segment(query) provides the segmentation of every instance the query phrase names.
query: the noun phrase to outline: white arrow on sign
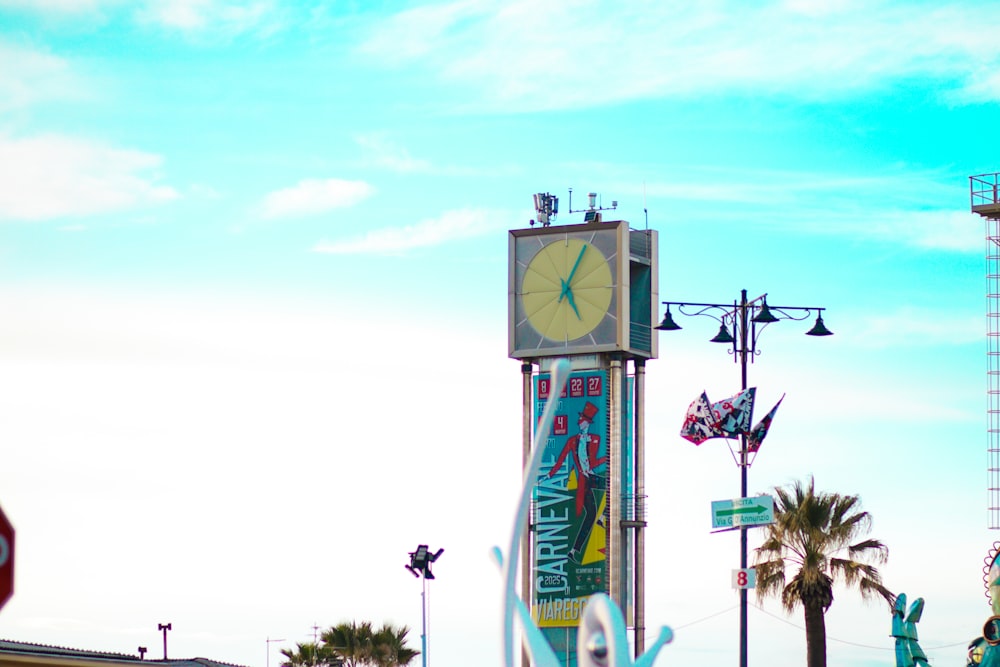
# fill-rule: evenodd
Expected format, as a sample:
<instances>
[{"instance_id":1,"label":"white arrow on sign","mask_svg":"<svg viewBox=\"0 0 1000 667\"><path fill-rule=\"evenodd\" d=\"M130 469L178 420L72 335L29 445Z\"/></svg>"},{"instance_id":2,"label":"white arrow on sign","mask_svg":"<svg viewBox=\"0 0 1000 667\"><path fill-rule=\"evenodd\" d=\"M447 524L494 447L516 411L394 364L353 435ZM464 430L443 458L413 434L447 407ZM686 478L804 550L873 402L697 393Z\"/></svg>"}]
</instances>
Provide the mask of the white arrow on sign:
<instances>
[{"instance_id":1,"label":"white arrow on sign","mask_svg":"<svg viewBox=\"0 0 1000 667\"><path fill-rule=\"evenodd\" d=\"M774 517L773 498L767 494L753 497L716 501L711 503L713 529L746 526L766 525L774 523Z\"/></svg>"}]
</instances>

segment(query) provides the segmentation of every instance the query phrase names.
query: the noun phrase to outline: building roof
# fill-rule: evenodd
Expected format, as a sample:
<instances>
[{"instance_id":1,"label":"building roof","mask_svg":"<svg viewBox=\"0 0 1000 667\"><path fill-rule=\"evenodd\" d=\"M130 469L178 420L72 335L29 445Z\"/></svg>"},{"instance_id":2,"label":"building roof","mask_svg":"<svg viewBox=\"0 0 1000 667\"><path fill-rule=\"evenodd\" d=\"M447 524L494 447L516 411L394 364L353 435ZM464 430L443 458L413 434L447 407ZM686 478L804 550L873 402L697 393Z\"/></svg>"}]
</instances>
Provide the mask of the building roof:
<instances>
[{"instance_id":1,"label":"building roof","mask_svg":"<svg viewBox=\"0 0 1000 667\"><path fill-rule=\"evenodd\" d=\"M0 639L0 667L11 667L35 665L43 665L55 667L78 667L118 665L126 664L135 667L136 663L152 663L160 667L241 667L231 663L227 663L199 657L188 659L143 659L137 655L85 650L36 644Z\"/></svg>"}]
</instances>

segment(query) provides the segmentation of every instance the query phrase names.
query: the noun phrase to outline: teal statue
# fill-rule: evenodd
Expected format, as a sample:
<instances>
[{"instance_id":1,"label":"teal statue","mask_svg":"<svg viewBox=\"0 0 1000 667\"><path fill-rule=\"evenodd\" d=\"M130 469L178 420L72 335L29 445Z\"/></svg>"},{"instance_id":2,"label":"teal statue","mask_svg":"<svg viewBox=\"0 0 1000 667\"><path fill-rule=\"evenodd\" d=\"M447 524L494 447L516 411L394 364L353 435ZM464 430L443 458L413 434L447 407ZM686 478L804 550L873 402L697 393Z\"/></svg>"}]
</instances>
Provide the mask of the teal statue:
<instances>
[{"instance_id":1,"label":"teal statue","mask_svg":"<svg viewBox=\"0 0 1000 667\"><path fill-rule=\"evenodd\" d=\"M532 458L525 471L524 482L506 555L496 546L493 550L494 560L501 570L504 581L504 600L502 629L503 667L514 667L514 627L516 619L523 632L523 647L535 667L561 667L559 660L533 619L527 606L515 591L515 581L521 536L527 525L532 485L539 472L545 443L551 431L557 399L547 401L535 432ZM662 627L657 638L642 656L633 662L629 653L626 625L621 611L607 595L595 594L589 598L580 621L577 640L577 667L651 667L661 647L673 640L673 633L669 627ZM564 358L553 363L551 369L552 388L549 396L558 397L562 392L570 371L570 363Z\"/></svg>"},{"instance_id":2,"label":"teal statue","mask_svg":"<svg viewBox=\"0 0 1000 667\"><path fill-rule=\"evenodd\" d=\"M907 598L905 593L900 593L896 598L892 611L892 635L895 639L895 651L896 667L927 667L929 663L926 655L919 644L916 625L919 621L922 615L924 604L923 598L918 598L906 609Z\"/></svg>"},{"instance_id":3,"label":"teal statue","mask_svg":"<svg viewBox=\"0 0 1000 667\"><path fill-rule=\"evenodd\" d=\"M968 649L967 667L1000 667L1000 566L997 561L999 542L995 542L984 562L983 577L986 596L990 602L991 610L991 615L984 624L982 634L970 642Z\"/></svg>"}]
</instances>

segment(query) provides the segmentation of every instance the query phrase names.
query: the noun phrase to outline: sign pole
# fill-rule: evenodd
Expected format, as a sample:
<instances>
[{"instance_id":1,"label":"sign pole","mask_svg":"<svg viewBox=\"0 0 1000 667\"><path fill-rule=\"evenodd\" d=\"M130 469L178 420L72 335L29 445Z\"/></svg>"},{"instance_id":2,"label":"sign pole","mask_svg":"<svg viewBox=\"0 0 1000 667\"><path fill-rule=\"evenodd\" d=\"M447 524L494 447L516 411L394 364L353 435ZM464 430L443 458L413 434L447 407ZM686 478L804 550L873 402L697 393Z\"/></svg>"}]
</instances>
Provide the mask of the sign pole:
<instances>
[{"instance_id":1,"label":"sign pole","mask_svg":"<svg viewBox=\"0 0 1000 667\"><path fill-rule=\"evenodd\" d=\"M793 306L767 307L766 293L752 300L747 300L747 291L743 289L739 301L734 301L731 308L728 304L680 302L663 301L667 308L662 322L654 328L661 331L671 331L681 329L672 319L669 307L675 304L683 315L705 315L720 322L720 331L711 342L733 344L732 351L741 368L741 392L747 391L747 374L748 360L752 362L759 331L755 325L760 322L763 326L786 319L803 320L815 311L817 315L816 324L805 334L812 336L827 336L833 334L823 324L822 313L826 308ZM748 660L747 601L746 589L740 589L740 667L747 667ZM748 469L751 462L748 449L748 439L745 433L740 435L738 463L741 474L741 497L746 498ZM741 569L747 569L748 551L746 525L740 524L740 557ZM684 312L683 307L699 309L691 312ZM794 315L791 311L806 313L801 317Z\"/></svg>"},{"instance_id":2,"label":"sign pole","mask_svg":"<svg viewBox=\"0 0 1000 667\"><path fill-rule=\"evenodd\" d=\"M747 386L748 338L749 330L747 293L745 289L741 293L741 302L739 306L740 348L741 380L741 391L745 391ZM740 667L748 667L748 625L747 621L748 607L747 588L741 588L739 592L740 596ZM741 433L740 442L741 498L746 498L748 494L748 458L747 437L745 433ZM740 524L740 568L746 570L748 566L748 545L747 526Z\"/></svg>"}]
</instances>

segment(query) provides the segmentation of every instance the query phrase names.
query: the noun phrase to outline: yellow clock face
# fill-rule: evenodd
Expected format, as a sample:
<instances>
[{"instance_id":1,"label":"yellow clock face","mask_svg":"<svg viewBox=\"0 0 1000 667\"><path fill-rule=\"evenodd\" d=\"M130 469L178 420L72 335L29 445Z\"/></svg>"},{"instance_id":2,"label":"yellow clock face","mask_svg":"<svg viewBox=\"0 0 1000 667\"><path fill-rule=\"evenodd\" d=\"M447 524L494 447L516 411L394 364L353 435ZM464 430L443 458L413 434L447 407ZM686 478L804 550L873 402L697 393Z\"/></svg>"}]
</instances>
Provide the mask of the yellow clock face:
<instances>
[{"instance_id":1,"label":"yellow clock face","mask_svg":"<svg viewBox=\"0 0 1000 667\"><path fill-rule=\"evenodd\" d=\"M526 317L536 331L549 340L569 342L581 338L594 330L607 313L612 301L614 287L611 269L606 258L598 248L591 244L576 238L561 238L543 246L530 261L523 276L522 299Z\"/></svg>"}]
</instances>

